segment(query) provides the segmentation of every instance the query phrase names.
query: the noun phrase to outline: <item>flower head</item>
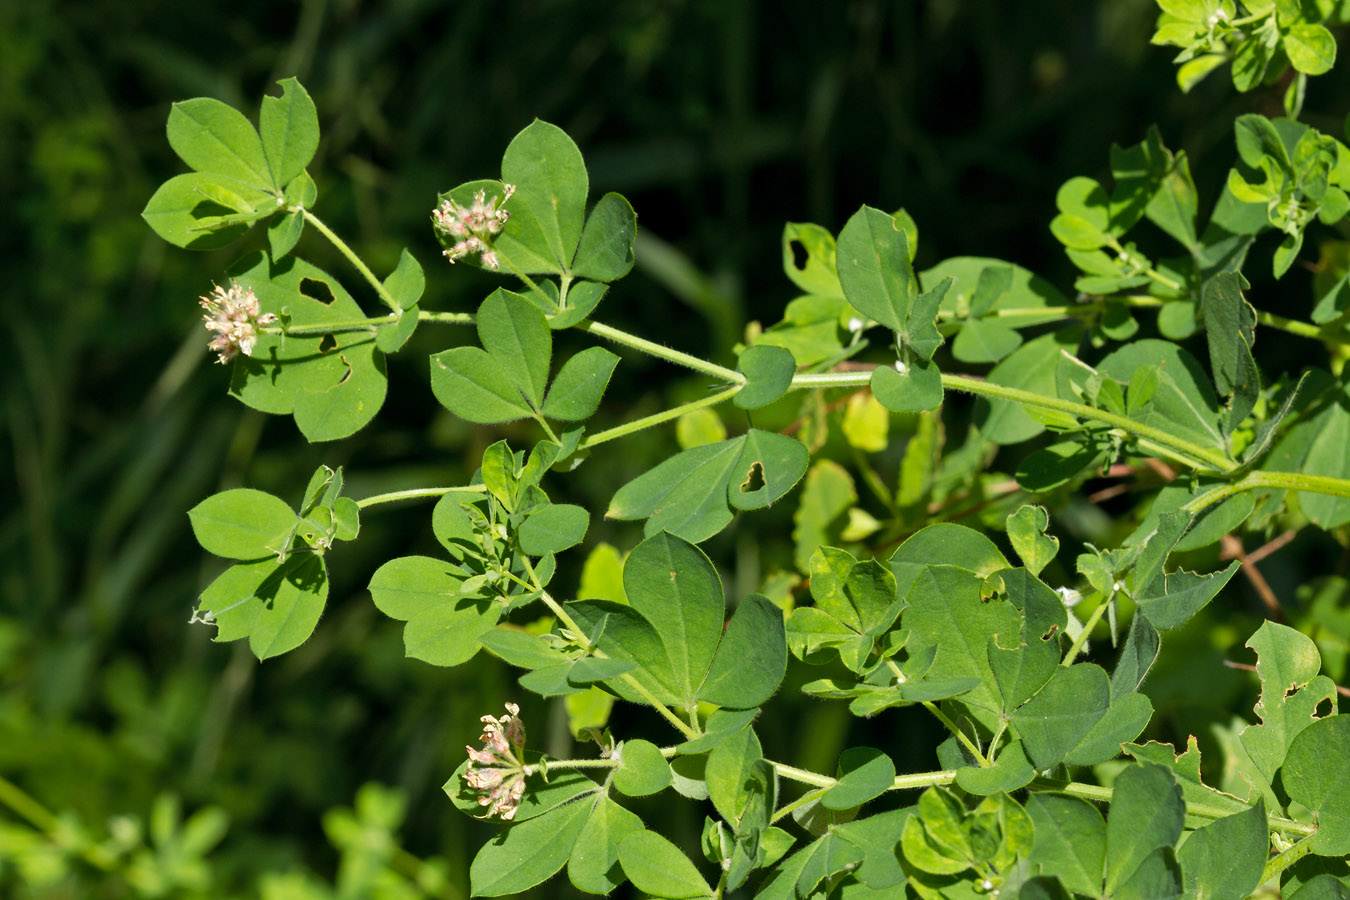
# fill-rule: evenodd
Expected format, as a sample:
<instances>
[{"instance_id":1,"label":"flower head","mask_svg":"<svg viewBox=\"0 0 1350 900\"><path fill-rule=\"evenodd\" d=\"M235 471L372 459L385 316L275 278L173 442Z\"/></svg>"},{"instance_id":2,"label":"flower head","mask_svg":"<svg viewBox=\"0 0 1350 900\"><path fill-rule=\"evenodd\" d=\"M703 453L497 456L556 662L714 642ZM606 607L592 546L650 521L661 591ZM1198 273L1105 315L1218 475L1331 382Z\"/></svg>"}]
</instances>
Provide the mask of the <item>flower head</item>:
<instances>
[{"instance_id":1,"label":"flower head","mask_svg":"<svg viewBox=\"0 0 1350 900\"><path fill-rule=\"evenodd\" d=\"M244 287L231 280L229 287L215 286L210 294L200 298L200 305L206 312L203 318L207 329L215 334L207 346L217 353L220 364L228 363L239 353L250 357L256 343L258 326L271 324L277 321L277 316L271 313L261 314L259 301L252 289Z\"/></svg>"},{"instance_id":2,"label":"flower head","mask_svg":"<svg viewBox=\"0 0 1350 900\"><path fill-rule=\"evenodd\" d=\"M435 230L456 241L444 254L451 262L481 253L481 263L487 268L496 270L500 263L498 255L492 250L491 241L502 229L511 216L504 206L515 191L514 185L507 184L501 197L487 198L485 189L475 192L472 204L466 207L451 199L444 199L432 213Z\"/></svg>"},{"instance_id":3,"label":"flower head","mask_svg":"<svg viewBox=\"0 0 1350 900\"><path fill-rule=\"evenodd\" d=\"M501 717L483 716L484 730L480 738L484 746L480 749L465 747L471 762L462 776L468 787L479 793L478 804L487 807L487 816L498 815L505 821L513 818L525 788L525 772L522 760L525 737L524 725L518 717L519 707L513 703L505 703L507 715Z\"/></svg>"}]
</instances>

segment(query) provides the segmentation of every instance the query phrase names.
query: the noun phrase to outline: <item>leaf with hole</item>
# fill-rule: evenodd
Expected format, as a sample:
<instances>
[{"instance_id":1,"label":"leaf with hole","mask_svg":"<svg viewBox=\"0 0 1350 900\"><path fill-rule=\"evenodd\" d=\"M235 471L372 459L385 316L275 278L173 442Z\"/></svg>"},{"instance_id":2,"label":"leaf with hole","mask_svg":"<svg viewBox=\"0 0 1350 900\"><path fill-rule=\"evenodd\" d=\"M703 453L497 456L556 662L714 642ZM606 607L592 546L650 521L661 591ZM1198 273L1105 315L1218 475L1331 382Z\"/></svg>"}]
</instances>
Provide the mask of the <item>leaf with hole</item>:
<instances>
[{"instance_id":1,"label":"leaf with hole","mask_svg":"<svg viewBox=\"0 0 1350 900\"><path fill-rule=\"evenodd\" d=\"M694 542L702 542L723 529L732 519L732 509L752 509L766 506L784 495L805 473L810 454L799 441L784 435L752 429L745 435L684 450L623 486L612 498L606 517L621 519L647 519L643 532L649 536L664 530Z\"/></svg>"}]
</instances>

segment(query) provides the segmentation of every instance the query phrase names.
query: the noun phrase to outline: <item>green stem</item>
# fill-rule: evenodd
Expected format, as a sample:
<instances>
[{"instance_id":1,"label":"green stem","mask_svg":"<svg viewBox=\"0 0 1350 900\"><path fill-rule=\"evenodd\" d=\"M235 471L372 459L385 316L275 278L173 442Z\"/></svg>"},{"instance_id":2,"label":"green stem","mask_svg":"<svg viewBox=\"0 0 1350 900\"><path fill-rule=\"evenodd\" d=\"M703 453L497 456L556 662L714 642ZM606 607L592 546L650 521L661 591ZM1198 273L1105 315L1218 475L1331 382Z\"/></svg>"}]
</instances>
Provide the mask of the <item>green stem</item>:
<instances>
[{"instance_id":1,"label":"green stem","mask_svg":"<svg viewBox=\"0 0 1350 900\"><path fill-rule=\"evenodd\" d=\"M1067 667L1071 665L1079 652L1086 643L1092 631L1100 621L1104 613L1114 599L1114 593L1103 601L1093 612L1072 644L1060 665Z\"/></svg>"},{"instance_id":2,"label":"green stem","mask_svg":"<svg viewBox=\"0 0 1350 900\"><path fill-rule=\"evenodd\" d=\"M561 605L544 589L527 555L522 553L520 557L528 573L534 589L540 591L540 598L571 633L575 635L578 644L598 658L607 658L606 654L591 645L588 637ZM688 739L698 738L699 733L681 719L667 706L658 699L629 672L620 676L631 688Z\"/></svg>"},{"instance_id":3,"label":"green stem","mask_svg":"<svg viewBox=\"0 0 1350 900\"><path fill-rule=\"evenodd\" d=\"M1023 405L1061 412L1080 418L1097 421L1123 430L1138 437L1148 439L1156 444L1176 450L1221 472L1233 472L1239 465L1223 453L1182 439L1162 429L1156 428L1126 417L1077 403L958 375L942 374L942 382L945 389L962 391L982 396L1015 402Z\"/></svg>"},{"instance_id":4,"label":"green stem","mask_svg":"<svg viewBox=\"0 0 1350 900\"><path fill-rule=\"evenodd\" d=\"M1264 471L1256 471L1235 482L1218 486L1191 501L1181 508L1186 511L1194 513L1244 491L1266 488L1285 489L1343 497L1350 497L1350 479L1308 474Z\"/></svg>"},{"instance_id":5,"label":"green stem","mask_svg":"<svg viewBox=\"0 0 1350 900\"><path fill-rule=\"evenodd\" d=\"M1269 859L1264 868L1259 883L1263 884L1277 877L1285 870L1310 853L1313 836L1309 835L1283 851L1273 858Z\"/></svg>"},{"instance_id":6,"label":"green stem","mask_svg":"<svg viewBox=\"0 0 1350 900\"><path fill-rule=\"evenodd\" d=\"M384 304L396 312L401 312L401 308L366 264L341 238L307 208L298 208L308 222L334 245L363 276L374 289Z\"/></svg>"},{"instance_id":7,"label":"green stem","mask_svg":"<svg viewBox=\"0 0 1350 900\"><path fill-rule=\"evenodd\" d=\"M442 496L447 493L454 491L477 492L485 492L487 488L483 485L469 485L465 486L422 488L392 492L376 495L357 501L357 507L363 509L370 506L391 502Z\"/></svg>"},{"instance_id":8,"label":"green stem","mask_svg":"<svg viewBox=\"0 0 1350 900\"><path fill-rule=\"evenodd\" d=\"M558 303L546 293L527 275L516 267L509 258L499 255L499 258L503 260L514 275L527 285L530 290L542 299L557 312L559 311Z\"/></svg>"},{"instance_id":9,"label":"green stem","mask_svg":"<svg viewBox=\"0 0 1350 900\"><path fill-rule=\"evenodd\" d=\"M534 417L538 423L543 429L548 439L554 443L561 446L562 443L541 413L535 412Z\"/></svg>"},{"instance_id":10,"label":"green stem","mask_svg":"<svg viewBox=\"0 0 1350 900\"><path fill-rule=\"evenodd\" d=\"M1258 323L1292 334L1309 338L1323 340L1331 340L1345 344L1345 340L1329 333L1321 327L1308 323L1291 319L1258 309L1256 316Z\"/></svg>"},{"instance_id":11,"label":"green stem","mask_svg":"<svg viewBox=\"0 0 1350 900\"><path fill-rule=\"evenodd\" d=\"M830 788L820 788L816 790L806 792L795 800L781 807L773 813L769 824L774 824L788 816L797 809L810 803L823 796Z\"/></svg>"},{"instance_id":12,"label":"green stem","mask_svg":"<svg viewBox=\"0 0 1350 900\"><path fill-rule=\"evenodd\" d=\"M1182 439L1164 430L1103 410L1081 404L965 376L943 373L941 378L944 389L960 391L986 397L1014 402L1022 405L1060 412L1079 418L1103 423L1184 455L1194 467L1212 469L1225 473L1237 470L1238 464L1223 453ZM835 373L804 373L794 376L789 389L853 387L870 384L872 371Z\"/></svg>"},{"instance_id":13,"label":"green stem","mask_svg":"<svg viewBox=\"0 0 1350 900\"><path fill-rule=\"evenodd\" d=\"M1034 787L1056 791L1098 802L1109 803L1112 798L1112 788L1066 781L1039 776L1032 780ZM1221 819L1233 814L1233 808L1187 802L1185 809L1187 815L1210 819ZM1314 834L1317 830L1317 826L1277 816L1269 815L1268 820L1271 827L1281 831L1309 835Z\"/></svg>"},{"instance_id":14,"label":"green stem","mask_svg":"<svg viewBox=\"0 0 1350 900\"><path fill-rule=\"evenodd\" d=\"M827 789L837 784L837 779L775 761L766 760L775 770L779 776L803 783Z\"/></svg>"},{"instance_id":15,"label":"green stem","mask_svg":"<svg viewBox=\"0 0 1350 900\"><path fill-rule=\"evenodd\" d=\"M585 450L608 441L634 433L679 417L689 412L716 405L733 396L741 390L742 386L737 384L704 398L686 403L654 414L595 434L585 439L579 446L578 450Z\"/></svg>"},{"instance_id":16,"label":"green stem","mask_svg":"<svg viewBox=\"0 0 1350 900\"><path fill-rule=\"evenodd\" d=\"M666 360L738 385L744 384L746 380L744 374L642 338L593 320L588 320L573 326L578 329Z\"/></svg>"},{"instance_id":17,"label":"green stem","mask_svg":"<svg viewBox=\"0 0 1350 900\"><path fill-rule=\"evenodd\" d=\"M989 761L969 737L932 701L923 701L923 706L931 712L963 745L976 760L979 766L986 767L990 765Z\"/></svg>"},{"instance_id":18,"label":"green stem","mask_svg":"<svg viewBox=\"0 0 1350 900\"><path fill-rule=\"evenodd\" d=\"M433 312L419 310L419 322L436 324L475 325L476 315L469 313Z\"/></svg>"}]
</instances>

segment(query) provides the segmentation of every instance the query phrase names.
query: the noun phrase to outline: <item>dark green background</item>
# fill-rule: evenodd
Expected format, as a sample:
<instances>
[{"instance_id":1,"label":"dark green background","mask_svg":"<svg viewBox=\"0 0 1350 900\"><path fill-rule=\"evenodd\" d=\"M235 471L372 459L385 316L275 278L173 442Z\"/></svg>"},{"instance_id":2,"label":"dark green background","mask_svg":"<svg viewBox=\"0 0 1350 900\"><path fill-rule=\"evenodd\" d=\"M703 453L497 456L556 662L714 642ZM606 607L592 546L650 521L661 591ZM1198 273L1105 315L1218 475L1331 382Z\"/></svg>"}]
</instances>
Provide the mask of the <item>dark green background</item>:
<instances>
[{"instance_id":1,"label":"dark green background","mask_svg":"<svg viewBox=\"0 0 1350 900\"><path fill-rule=\"evenodd\" d=\"M1176 90L1169 51L1147 45L1155 10L1147 0L756 3L743 0L490 2L14 2L0 4L0 173L5 423L0 458L15 487L0 521L0 772L55 810L74 810L97 830L111 813L145 815L159 790L228 808L234 825L215 858L219 882L247 896L259 871L299 861L329 875L334 863L317 821L369 779L401 787L411 799L404 844L417 855L445 855L460 879L486 830L458 815L438 790L477 733L477 717L518 699L538 747L568 752L565 721L516 687L504 667L485 660L450 672L403 659L399 626L376 614L363 587L380 561L431 546L425 505L369 513L361 541L329 555L334 586L317 636L298 651L260 666L242 645L213 645L209 628L187 625L195 596L217 569L193 544L184 511L212 491L247 484L295 501L316 464L346 465L352 495L467 479L483 445L526 429L471 430L438 412L426 383L424 356L470 335L425 329L390 366L390 399L372 427L339 445L305 446L288 421L245 410L224 395L229 372L211 365L195 300L249 244L200 255L163 245L137 215L158 182L181 171L163 136L171 101L213 95L253 115L277 78L298 75L317 101L324 138L314 165L319 213L382 273L406 243L429 271L424 309L471 310L496 281L440 261L427 218L437 191L495 173L509 137L537 116L566 128L587 156L594 191L621 190L639 212L638 270L601 307L604 320L726 363L747 319L775 322L794 291L781 273L779 237L784 221L816 221L835 231L859 204L908 209L921 227L920 268L957 254L1002 256L1068 287L1074 275L1047 227L1057 186L1072 174L1106 175L1110 143L1134 144L1156 122L1169 146L1191 154L1204 208L1232 160L1231 118L1244 111L1278 112L1278 92L1236 96L1222 71L1185 97ZM784 719L760 729L771 755L827 770L845 741L883 741L903 772L933 768L934 733L925 719L891 719L868 734L839 710L785 698ZM791 499L709 544L731 590L754 589L760 573L790 560ZM640 529L598 519L614 488L668 451L668 434L650 434L556 491L596 512L592 535L631 548ZM1164 670L1155 678L1159 733L1250 710L1252 683L1236 673L1195 698ZM663 365L623 365L601 415L617 422L700 388ZM1337 73L1313 82L1305 120L1338 135L1345 79ZM1302 558L1331 569L1335 551L1318 544L1284 553L1262 571L1292 601ZM1192 640L1209 662L1250 632L1228 622ZM306 235L299 252L358 287L348 268L316 235ZM1307 317L1306 274L1281 282L1281 314ZM671 834L695 835L702 812L682 802ZM94 878L42 896L92 896ZM1276 369L1307 347L1265 348ZM1223 615L1256 607L1237 586ZM644 730L655 723L625 711L616 724ZM575 561L558 584L576 584Z\"/></svg>"}]
</instances>

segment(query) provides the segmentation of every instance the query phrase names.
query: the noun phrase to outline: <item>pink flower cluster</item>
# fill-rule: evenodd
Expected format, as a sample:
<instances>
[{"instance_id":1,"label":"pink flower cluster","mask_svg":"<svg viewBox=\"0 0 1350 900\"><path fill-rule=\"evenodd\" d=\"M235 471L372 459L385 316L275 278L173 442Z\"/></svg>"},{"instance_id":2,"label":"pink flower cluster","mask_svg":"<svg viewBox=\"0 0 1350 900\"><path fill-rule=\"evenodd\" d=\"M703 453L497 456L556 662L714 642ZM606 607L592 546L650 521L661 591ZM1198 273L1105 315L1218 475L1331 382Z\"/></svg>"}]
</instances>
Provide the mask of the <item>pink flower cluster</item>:
<instances>
[{"instance_id":1,"label":"pink flower cluster","mask_svg":"<svg viewBox=\"0 0 1350 900\"><path fill-rule=\"evenodd\" d=\"M504 206L515 191L514 185L507 184L501 197L486 198L486 190L475 192L472 204L467 208L450 199L443 200L432 214L435 228L457 241L443 253L451 262L480 253L482 266L495 270L501 262L490 244L511 216Z\"/></svg>"},{"instance_id":2,"label":"pink flower cluster","mask_svg":"<svg viewBox=\"0 0 1350 900\"><path fill-rule=\"evenodd\" d=\"M228 363L239 353L251 357L256 342L258 326L276 323L277 316L271 313L261 314L259 301L252 289L240 286L236 281L231 281L229 287L215 286L212 292L200 299L200 305L206 312L204 319L206 328L215 334L207 347L218 354L218 361L222 364Z\"/></svg>"},{"instance_id":3,"label":"pink flower cluster","mask_svg":"<svg viewBox=\"0 0 1350 900\"><path fill-rule=\"evenodd\" d=\"M525 788L525 776L522 755L525 739L524 725L518 717L519 706L509 702L504 705L508 714L501 717L483 716L484 731L480 738L484 745L480 751L466 746L471 763L462 775L467 785L479 794L478 805L487 807L487 816L499 815L503 820L513 819Z\"/></svg>"}]
</instances>

